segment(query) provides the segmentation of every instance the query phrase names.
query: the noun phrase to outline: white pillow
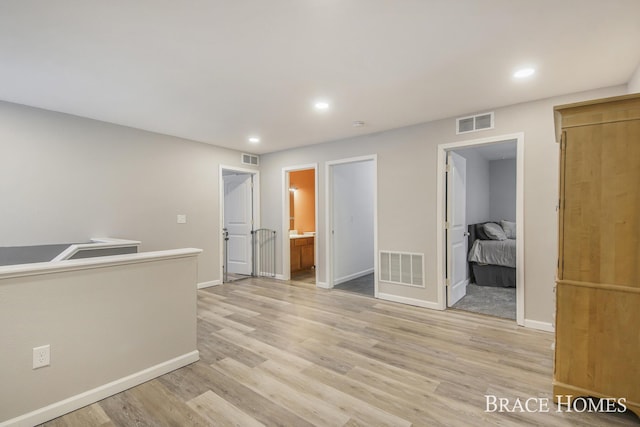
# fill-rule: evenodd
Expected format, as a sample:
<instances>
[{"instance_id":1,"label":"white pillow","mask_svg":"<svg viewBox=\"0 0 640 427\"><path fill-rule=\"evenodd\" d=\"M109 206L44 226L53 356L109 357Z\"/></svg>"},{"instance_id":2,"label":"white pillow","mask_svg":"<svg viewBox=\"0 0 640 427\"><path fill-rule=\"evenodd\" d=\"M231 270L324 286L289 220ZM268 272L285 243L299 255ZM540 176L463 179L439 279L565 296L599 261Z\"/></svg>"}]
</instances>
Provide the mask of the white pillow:
<instances>
[{"instance_id":1,"label":"white pillow","mask_svg":"<svg viewBox=\"0 0 640 427\"><path fill-rule=\"evenodd\" d=\"M498 224L489 222L489 223L484 224L484 229L485 233L490 239L495 240L506 240L507 238L503 229Z\"/></svg>"},{"instance_id":2,"label":"white pillow","mask_svg":"<svg viewBox=\"0 0 640 427\"><path fill-rule=\"evenodd\" d=\"M516 239L516 223L511 221L501 220L501 226L504 231L507 238L510 239Z\"/></svg>"}]
</instances>

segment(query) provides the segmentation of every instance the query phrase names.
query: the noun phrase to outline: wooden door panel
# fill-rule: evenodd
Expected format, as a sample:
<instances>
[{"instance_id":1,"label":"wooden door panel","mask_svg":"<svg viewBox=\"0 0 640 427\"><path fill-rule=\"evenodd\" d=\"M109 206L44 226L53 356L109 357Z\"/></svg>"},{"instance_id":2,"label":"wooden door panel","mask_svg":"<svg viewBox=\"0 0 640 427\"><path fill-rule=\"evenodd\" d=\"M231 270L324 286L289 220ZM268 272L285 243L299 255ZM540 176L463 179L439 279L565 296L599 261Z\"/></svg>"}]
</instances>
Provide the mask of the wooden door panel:
<instances>
[{"instance_id":1,"label":"wooden door panel","mask_svg":"<svg viewBox=\"0 0 640 427\"><path fill-rule=\"evenodd\" d=\"M639 286L640 270L640 218L636 213L640 207L640 148L640 121L604 124L600 126L587 126L568 129L566 135L563 199L563 230L561 254L561 279L586 282L615 284L627 286Z\"/></svg>"},{"instance_id":2,"label":"wooden door panel","mask_svg":"<svg viewBox=\"0 0 640 427\"><path fill-rule=\"evenodd\" d=\"M303 269L308 269L314 266L315 263L314 258L314 249L313 242L301 248L301 265Z\"/></svg>"}]
</instances>

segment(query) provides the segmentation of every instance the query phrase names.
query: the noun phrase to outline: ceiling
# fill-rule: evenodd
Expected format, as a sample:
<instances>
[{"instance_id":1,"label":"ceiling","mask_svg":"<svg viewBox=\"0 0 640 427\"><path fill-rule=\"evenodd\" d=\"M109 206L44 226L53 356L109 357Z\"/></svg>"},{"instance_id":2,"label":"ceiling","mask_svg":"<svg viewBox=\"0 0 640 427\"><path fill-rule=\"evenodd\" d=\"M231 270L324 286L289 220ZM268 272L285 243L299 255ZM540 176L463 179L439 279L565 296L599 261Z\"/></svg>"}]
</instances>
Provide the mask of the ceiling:
<instances>
[{"instance_id":1,"label":"ceiling","mask_svg":"<svg viewBox=\"0 0 640 427\"><path fill-rule=\"evenodd\" d=\"M121 0L99 1L73 0L3 0L0 4L0 99L176 136L258 154L370 133L567 93L626 83L640 62L640 0L547 0L525 1L501 0L183 0ZM518 82L511 75L522 66L535 66L536 75ZM322 99L331 103L325 112L314 111L313 102ZM260 144L248 143L249 136L260 136ZM365 121L365 126L353 127L353 121Z\"/></svg>"}]
</instances>

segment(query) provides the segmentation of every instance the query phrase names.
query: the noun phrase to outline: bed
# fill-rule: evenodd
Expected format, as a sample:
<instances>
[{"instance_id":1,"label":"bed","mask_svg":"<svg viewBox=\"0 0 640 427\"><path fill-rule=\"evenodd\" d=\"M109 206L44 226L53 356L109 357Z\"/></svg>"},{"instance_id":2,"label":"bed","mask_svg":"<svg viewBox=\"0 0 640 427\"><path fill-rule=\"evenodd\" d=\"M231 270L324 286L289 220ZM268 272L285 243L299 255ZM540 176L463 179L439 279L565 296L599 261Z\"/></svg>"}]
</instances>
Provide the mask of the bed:
<instances>
[{"instance_id":1,"label":"bed","mask_svg":"<svg viewBox=\"0 0 640 427\"><path fill-rule=\"evenodd\" d=\"M469 250L468 256L470 275L470 281L480 286L507 287L516 287L516 254L515 223L505 223L505 221L491 221L483 223L468 225L468 246ZM489 226L489 233L485 224L494 224ZM507 232L501 235L498 231ZM496 230L495 226L501 229Z\"/></svg>"}]
</instances>

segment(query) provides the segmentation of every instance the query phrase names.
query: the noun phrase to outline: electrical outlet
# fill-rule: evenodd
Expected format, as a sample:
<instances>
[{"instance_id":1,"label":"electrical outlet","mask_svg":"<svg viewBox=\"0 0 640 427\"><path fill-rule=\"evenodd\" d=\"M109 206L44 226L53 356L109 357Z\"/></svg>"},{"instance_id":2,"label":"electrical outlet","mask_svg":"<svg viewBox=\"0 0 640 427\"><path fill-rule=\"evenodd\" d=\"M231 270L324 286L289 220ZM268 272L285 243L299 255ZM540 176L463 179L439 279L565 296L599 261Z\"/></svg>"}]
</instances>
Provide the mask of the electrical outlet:
<instances>
[{"instance_id":1,"label":"electrical outlet","mask_svg":"<svg viewBox=\"0 0 640 427\"><path fill-rule=\"evenodd\" d=\"M33 369L44 367L50 365L50 345L46 345L33 348Z\"/></svg>"},{"instance_id":2,"label":"electrical outlet","mask_svg":"<svg viewBox=\"0 0 640 427\"><path fill-rule=\"evenodd\" d=\"M187 218L185 214L178 214L177 217L177 223L180 224L186 224L187 222Z\"/></svg>"}]
</instances>

